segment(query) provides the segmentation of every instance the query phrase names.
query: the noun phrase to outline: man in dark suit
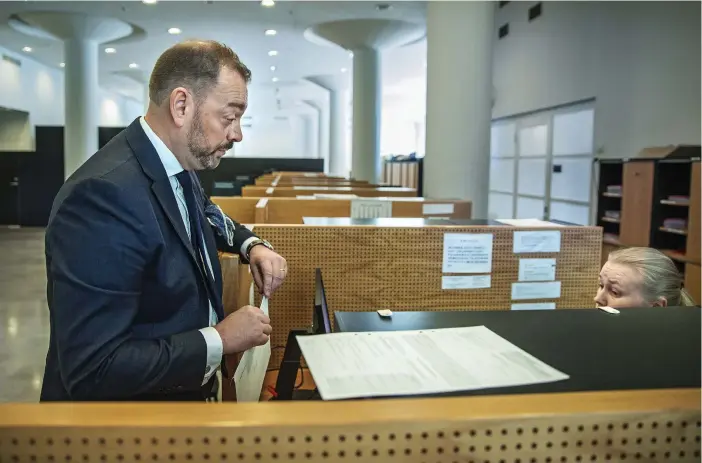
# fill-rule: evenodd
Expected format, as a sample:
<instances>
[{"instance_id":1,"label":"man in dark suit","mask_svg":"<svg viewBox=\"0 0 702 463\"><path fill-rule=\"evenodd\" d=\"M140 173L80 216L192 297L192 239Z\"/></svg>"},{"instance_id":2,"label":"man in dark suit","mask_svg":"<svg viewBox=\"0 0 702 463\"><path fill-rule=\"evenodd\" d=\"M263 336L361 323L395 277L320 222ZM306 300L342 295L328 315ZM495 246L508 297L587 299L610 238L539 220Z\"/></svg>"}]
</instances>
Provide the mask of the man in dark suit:
<instances>
[{"instance_id":1,"label":"man in dark suit","mask_svg":"<svg viewBox=\"0 0 702 463\"><path fill-rule=\"evenodd\" d=\"M178 44L163 53L154 67L149 84L150 103L146 116L138 119L83 164L65 183L55 199L46 233L47 292L51 332L41 397L45 401L114 400L202 400L211 393L223 356L267 343L271 331L270 320L259 308L246 306L224 318L222 303L222 282L216 249L238 253L249 262L256 285L268 297L282 282L287 271L285 259L273 251L271 246L225 216L205 197L194 170L216 168L225 152L242 139L240 120L247 106L247 86L251 73L230 48L212 41L191 41Z\"/></svg>"}]
</instances>

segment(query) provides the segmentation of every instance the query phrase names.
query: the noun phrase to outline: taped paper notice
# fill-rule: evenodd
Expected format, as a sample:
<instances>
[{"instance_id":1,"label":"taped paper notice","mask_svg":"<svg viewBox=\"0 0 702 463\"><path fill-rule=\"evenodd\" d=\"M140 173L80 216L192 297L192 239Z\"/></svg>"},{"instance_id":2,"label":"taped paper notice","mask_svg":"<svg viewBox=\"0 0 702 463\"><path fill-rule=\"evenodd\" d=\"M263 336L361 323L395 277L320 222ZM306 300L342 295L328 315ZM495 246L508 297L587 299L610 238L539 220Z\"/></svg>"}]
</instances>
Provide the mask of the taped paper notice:
<instances>
[{"instance_id":1,"label":"taped paper notice","mask_svg":"<svg viewBox=\"0 0 702 463\"><path fill-rule=\"evenodd\" d=\"M491 288L491 275L470 275L468 276L442 276L442 290L461 289L472 289Z\"/></svg>"},{"instance_id":2,"label":"taped paper notice","mask_svg":"<svg viewBox=\"0 0 702 463\"><path fill-rule=\"evenodd\" d=\"M519 282L512 284L511 300L538 299L549 299L560 298L561 290L561 281L555 281L553 282L523 283Z\"/></svg>"},{"instance_id":3,"label":"taped paper notice","mask_svg":"<svg viewBox=\"0 0 702 463\"><path fill-rule=\"evenodd\" d=\"M519 303L511 305L511 310L552 310L556 309L556 304L552 302L547 303Z\"/></svg>"},{"instance_id":4,"label":"taped paper notice","mask_svg":"<svg viewBox=\"0 0 702 463\"><path fill-rule=\"evenodd\" d=\"M556 263L556 259L519 259L519 270L518 281L551 281L555 280Z\"/></svg>"},{"instance_id":5,"label":"taped paper notice","mask_svg":"<svg viewBox=\"0 0 702 463\"><path fill-rule=\"evenodd\" d=\"M448 233L447 233L444 235L443 258L443 273L491 273L493 234Z\"/></svg>"},{"instance_id":6,"label":"taped paper notice","mask_svg":"<svg viewBox=\"0 0 702 463\"><path fill-rule=\"evenodd\" d=\"M274 188L272 187L270 187L266 189L266 194L273 194Z\"/></svg>"},{"instance_id":7,"label":"taped paper notice","mask_svg":"<svg viewBox=\"0 0 702 463\"><path fill-rule=\"evenodd\" d=\"M423 204L423 215L438 214L454 214L454 204Z\"/></svg>"},{"instance_id":8,"label":"taped paper notice","mask_svg":"<svg viewBox=\"0 0 702 463\"><path fill-rule=\"evenodd\" d=\"M513 253L545 253L560 252L561 231L515 231L513 239Z\"/></svg>"},{"instance_id":9,"label":"taped paper notice","mask_svg":"<svg viewBox=\"0 0 702 463\"><path fill-rule=\"evenodd\" d=\"M357 219L358 218L387 218L392 217L392 202L387 200L365 199L351 199L351 218Z\"/></svg>"}]
</instances>

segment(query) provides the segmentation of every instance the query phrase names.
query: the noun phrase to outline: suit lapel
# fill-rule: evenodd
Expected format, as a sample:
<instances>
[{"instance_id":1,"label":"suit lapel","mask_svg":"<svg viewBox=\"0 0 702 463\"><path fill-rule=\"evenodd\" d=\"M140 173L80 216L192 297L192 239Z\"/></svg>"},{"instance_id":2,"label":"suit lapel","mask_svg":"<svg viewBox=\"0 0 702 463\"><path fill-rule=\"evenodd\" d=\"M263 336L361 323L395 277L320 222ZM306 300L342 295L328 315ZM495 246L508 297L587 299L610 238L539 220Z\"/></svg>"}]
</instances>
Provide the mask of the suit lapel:
<instances>
[{"instance_id":1,"label":"suit lapel","mask_svg":"<svg viewBox=\"0 0 702 463\"><path fill-rule=\"evenodd\" d=\"M155 148L142 129L138 118L126 128L127 140L142 168L146 174L152 181L152 190L169 221L191 257L193 265L198 268L195 254L189 239L169 180Z\"/></svg>"}]
</instances>

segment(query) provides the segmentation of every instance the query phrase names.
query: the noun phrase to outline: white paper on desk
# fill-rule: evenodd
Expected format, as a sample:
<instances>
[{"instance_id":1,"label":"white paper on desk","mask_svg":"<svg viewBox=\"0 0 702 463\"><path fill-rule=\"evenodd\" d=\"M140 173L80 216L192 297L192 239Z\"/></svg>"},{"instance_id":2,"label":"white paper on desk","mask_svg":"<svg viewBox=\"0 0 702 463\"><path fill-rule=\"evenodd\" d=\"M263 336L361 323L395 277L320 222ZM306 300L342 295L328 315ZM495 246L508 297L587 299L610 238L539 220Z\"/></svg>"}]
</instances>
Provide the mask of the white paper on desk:
<instances>
[{"instance_id":1,"label":"white paper on desk","mask_svg":"<svg viewBox=\"0 0 702 463\"><path fill-rule=\"evenodd\" d=\"M555 280L556 264L556 259L551 258L541 259L536 258L532 259L519 259L519 266L518 281L551 281Z\"/></svg>"},{"instance_id":2,"label":"white paper on desk","mask_svg":"<svg viewBox=\"0 0 702 463\"><path fill-rule=\"evenodd\" d=\"M491 284L491 275L482 275L448 276L444 275L442 278L442 290L471 289L475 289L490 288Z\"/></svg>"},{"instance_id":3,"label":"white paper on desk","mask_svg":"<svg viewBox=\"0 0 702 463\"><path fill-rule=\"evenodd\" d=\"M522 282L512 283L511 298L513 300L538 299L551 299L560 298L561 292L561 281L554 281L552 282L542 282L526 283Z\"/></svg>"},{"instance_id":4,"label":"white paper on desk","mask_svg":"<svg viewBox=\"0 0 702 463\"><path fill-rule=\"evenodd\" d=\"M513 238L513 253L549 253L560 252L561 231L515 231Z\"/></svg>"},{"instance_id":5,"label":"white paper on desk","mask_svg":"<svg viewBox=\"0 0 702 463\"><path fill-rule=\"evenodd\" d=\"M445 233L443 247L443 273L491 273L492 249L493 234L453 233Z\"/></svg>"},{"instance_id":6,"label":"white paper on desk","mask_svg":"<svg viewBox=\"0 0 702 463\"><path fill-rule=\"evenodd\" d=\"M447 204L424 204L422 209L423 215L438 214L454 214L454 204L449 203Z\"/></svg>"},{"instance_id":7,"label":"white paper on desk","mask_svg":"<svg viewBox=\"0 0 702 463\"><path fill-rule=\"evenodd\" d=\"M270 187L266 189L266 194L272 194L274 192L274 188L272 187Z\"/></svg>"},{"instance_id":8,"label":"white paper on desk","mask_svg":"<svg viewBox=\"0 0 702 463\"><path fill-rule=\"evenodd\" d=\"M368 397L428 394L543 383L567 379L567 375L549 366L483 326L415 331L399 331L360 333L337 333L314 336L299 336L297 340L322 398L328 400Z\"/></svg>"},{"instance_id":9,"label":"white paper on desk","mask_svg":"<svg viewBox=\"0 0 702 463\"><path fill-rule=\"evenodd\" d=\"M259 401L260 396L266 372L269 362L271 354L270 339L265 345L254 347L244 352L240 361L234 374L237 402L255 402ZM268 316L268 299L263 296L260 309Z\"/></svg>"},{"instance_id":10,"label":"white paper on desk","mask_svg":"<svg viewBox=\"0 0 702 463\"><path fill-rule=\"evenodd\" d=\"M351 200L351 218L387 218L392 217L392 202L388 200L368 199L355 198Z\"/></svg>"}]
</instances>

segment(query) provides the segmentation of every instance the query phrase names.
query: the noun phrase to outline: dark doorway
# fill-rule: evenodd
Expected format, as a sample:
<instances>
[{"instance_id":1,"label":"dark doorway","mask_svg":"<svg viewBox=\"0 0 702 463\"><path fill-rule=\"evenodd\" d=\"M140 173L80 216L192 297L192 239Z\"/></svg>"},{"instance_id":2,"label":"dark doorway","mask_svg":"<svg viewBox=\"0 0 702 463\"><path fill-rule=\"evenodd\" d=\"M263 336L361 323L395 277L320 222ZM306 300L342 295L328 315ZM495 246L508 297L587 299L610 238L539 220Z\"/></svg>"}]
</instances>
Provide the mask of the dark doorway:
<instances>
[{"instance_id":1,"label":"dark doorway","mask_svg":"<svg viewBox=\"0 0 702 463\"><path fill-rule=\"evenodd\" d=\"M0 225L19 225L19 169L18 154L10 152L0 153Z\"/></svg>"}]
</instances>

